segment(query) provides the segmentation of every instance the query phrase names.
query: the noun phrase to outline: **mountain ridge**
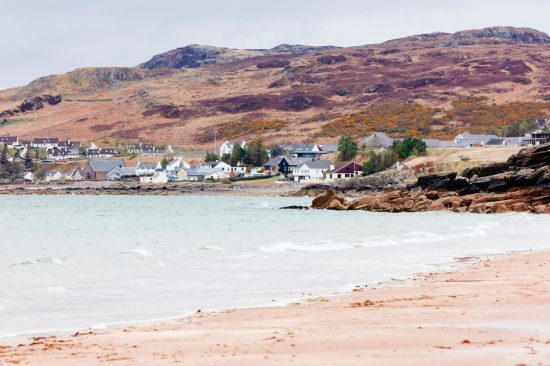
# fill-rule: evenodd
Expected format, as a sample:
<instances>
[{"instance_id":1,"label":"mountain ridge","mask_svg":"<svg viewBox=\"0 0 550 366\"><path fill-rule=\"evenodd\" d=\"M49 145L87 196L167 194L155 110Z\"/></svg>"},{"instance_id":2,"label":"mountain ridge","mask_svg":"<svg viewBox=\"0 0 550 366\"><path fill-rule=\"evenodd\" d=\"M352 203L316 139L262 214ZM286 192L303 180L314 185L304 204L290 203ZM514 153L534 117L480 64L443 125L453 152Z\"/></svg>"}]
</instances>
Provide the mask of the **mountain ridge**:
<instances>
[{"instance_id":1,"label":"mountain ridge","mask_svg":"<svg viewBox=\"0 0 550 366\"><path fill-rule=\"evenodd\" d=\"M550 37L545 33L529 28L491 27L452 33L436 32L399 38L378 44L350 47L293 45L283 44L269 49L247 50L198 45L190 45L159 54L134 67L100 68L82 68L65 74L42 77L23 87L0 91L0 111L14 108L24 100L41 95L62 95L62 103L13 116L0 126L0 134L42 135L78 138L84 140L105 139L131 140L150 139L155 141L194 146L208 143L208 130L217 125L235 126L238 137L253 138L257 136L273 141L303 141L321 137L331 122L330 133L324 137L334 138L334 124L351 114L362 112L377 105L393 105L386 113L389 119L401 120L394 113L407 103L447 111L459 101L474 97L477 104L495 104L505 107L511 103L525 103L525 114L514 114L518 119L533 113L538 117L545 117L550 93ZM470 126L483 130L483 124L467 124L472 118L454 113L443 121L433 112L416 132L426 135L439 135ZM369 130L364 125L358 131Z\"/></svg>"}]
</instances>

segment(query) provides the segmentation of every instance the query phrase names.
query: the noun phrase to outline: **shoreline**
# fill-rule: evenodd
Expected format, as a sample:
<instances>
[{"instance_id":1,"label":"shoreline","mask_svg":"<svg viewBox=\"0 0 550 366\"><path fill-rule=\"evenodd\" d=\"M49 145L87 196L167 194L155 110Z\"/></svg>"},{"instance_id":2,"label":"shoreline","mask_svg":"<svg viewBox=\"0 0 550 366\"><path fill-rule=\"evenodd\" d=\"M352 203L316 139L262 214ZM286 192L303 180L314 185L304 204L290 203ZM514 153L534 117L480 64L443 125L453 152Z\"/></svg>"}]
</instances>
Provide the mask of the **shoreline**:
<instances>
[{"instance_id":1,"label":"shoreline","mask_svg":"<svg viewBox=\"0 0 550 366\"><path fill-rule=\"evenodd\" d=\"M391 321L395 316L392 303L411 303L410 311L421 317L426 315L424 309L446 309L446 303L467 296L471 302L477 297L468 293L448 295L440 304L426 304L439 297L430 292L442 290L448 291L450 287L485 286L485 296L499 289L483 283L490 280L464 280L475 274L498 279L503 271L510 272L511 267L526 267L525 263L537 262L538 266L524 268L517 277L531 277L536 271L537 283L526 283L514 278L505 278L514 282L514 291L525 292L523 288L543 282L542 293L522 297L522 306L533 307L528 298L539 295L544 300L550 300L549 291L550 274L545 272L550 260L550 250L536 251L528 250L468 258L455 258L456 267L449 270L449 266L425 273L416 273L403 280L388 280L365 289L359 287L348 293L337 293L290 303L284 306L250 307L196 313L189 316L147 321L98 330L86 330L70 334L30 338L22 337L0 340L0 362L16 361L21 364L62 365L76 361L80 364L91 365L103 358L134 364L150 364L159 361L158 354L174 354L170 358L186 361L191 357L195 364L216 364L215 360L237 365L250 365L260 363L277 364L280 347L284 355L293 354L288 360L298 364L309 364L323 360L328 356L317 355L311 348L320 347L325 343L315 332L296 331L302 328L326 328L327 321L339 338L356 339L355 332L349 333L350 315L364 325L355 330L369 339L357 350L361 356L350 358L345 364L363 364L370 348L369 323L380 322L381 329L395 327L398 334L413 329L409 319L398 327ZM418 351L425 356L434 353L435 358L419 358L417 364L437 364L438 356L456 357L456 364L485 360L484 352L478 352L479 359L472 359L469 351L454 355L456 349L467 349L466 345L478 344L472 339L480 334L469 334L468 329L476 329L476 322L461 330L449 317L439 318L443 323L433 328L443 327L438 334L429 336L427 341L446 344ZM511 355L514 362L533 364L533 360L543 360L550 355L550 328L538 335L538 342L524 341L516 349L530 351ZM506 324L508 310L499 313L503 318L481 329L496 338L500 333L526 333L541 333L537 329L523 329L497 328L498 323ZM372 357L380 364L392 364L409 345L403 344L387 355L390 359ZM460 342L450 345L438 340L446 337L447 332L453 333L468 332ZM229 341L234 337L240 339L238 347L233 349L230 355L222 348L213 345ZM178 341L191 341L192 346L185 347L194 357L181 352L174 344ZM535 311L530 318L543 317L541 324L550 324L550 313L544 318L544 311ZM495 339L486 342L481 349L488 348L508 341ZM281 328L292 328L292 334L299 333L301 337L282 334ZM366 316L371 321L367 322L360 315L368 312L379 313L376 317ZM506 351L495 353L491 351L493 356L506 361ZM266 342L259 334L271 334L275 342ZM473 310L463 303L460 311L463 315ZM241 334L242 324L250 326L250 334ZM407 318L406 307L398 312L397 316ZM140 357L132 358L134 347L139 349ZM509 303L515 301L509 295L500 300ZM346 359L346 355L339 354L333 361ZM326 319L325 312L333 314L334 318ZM393 337L386 333L385 338L390 343ZM337 340L333 346L346 347ZM310 345L302 349L297 343L304 343ZM136 347L123 346L137 341ZM288 346L290 337L296 344ZM517 312L518 306L512 306L512 312ZM217 333L222 323L223 332ZM417 324L417 330L426 328ZM549 302L544 301L540 304L548 306ZM263 344L259 349L255 342ZM339 324L346 328L340 331ZM113 347L113 352L105 352ZM151 349L149 343L156 345Z\"/></svg>"}]
</instances>

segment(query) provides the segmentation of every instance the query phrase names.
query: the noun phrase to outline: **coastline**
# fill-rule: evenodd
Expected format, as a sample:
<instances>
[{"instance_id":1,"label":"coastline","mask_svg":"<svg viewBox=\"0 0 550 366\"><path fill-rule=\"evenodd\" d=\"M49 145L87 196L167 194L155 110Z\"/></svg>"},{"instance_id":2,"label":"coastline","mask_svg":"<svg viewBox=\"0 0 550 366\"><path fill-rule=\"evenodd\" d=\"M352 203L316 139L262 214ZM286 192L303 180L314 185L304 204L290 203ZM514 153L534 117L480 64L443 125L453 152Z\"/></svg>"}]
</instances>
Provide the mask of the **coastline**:
<instances>
[{"instance_id":1,"label":"coastline","mask_svg":"<svg viewBox=\"0 0 550 366\"><path fill-rule=\"evenodd\" d=\"M198 312L192 316L166 321L99 330L78 332L73 335L38 337L22 342L20 338L0 343L0 363L55 365L73 364L92 365L106 360L121 364L146 364L180 362L192 364L227 364L231 365L278 364L364 364L369 360L378 364L439 364L444 361L451 364L543 364L550 356L550 326L550 313L547 309L550 303L550 250L482 257L452 270L416 274L403 281L392 281L365 289L359 288L350 293L316 298L284 306L232 309L216 312Z\"/></svg>"},{"instance_id":2,"label":"coastline","mask_svg":"<svg viewBox=\"0 0 550 366\"><path fill-rule=\"evenodd\" d=\"M295 194L303 185L296 183L257 183L253 182L224 184L225 183L187 183L183 182L160 184L141 184L137 182L84 181L84 182L35 184L12 184L0 185L0 195L107 195L231 195L260 197L261 196L282 196Z\"/></svg>"}]
</instances>

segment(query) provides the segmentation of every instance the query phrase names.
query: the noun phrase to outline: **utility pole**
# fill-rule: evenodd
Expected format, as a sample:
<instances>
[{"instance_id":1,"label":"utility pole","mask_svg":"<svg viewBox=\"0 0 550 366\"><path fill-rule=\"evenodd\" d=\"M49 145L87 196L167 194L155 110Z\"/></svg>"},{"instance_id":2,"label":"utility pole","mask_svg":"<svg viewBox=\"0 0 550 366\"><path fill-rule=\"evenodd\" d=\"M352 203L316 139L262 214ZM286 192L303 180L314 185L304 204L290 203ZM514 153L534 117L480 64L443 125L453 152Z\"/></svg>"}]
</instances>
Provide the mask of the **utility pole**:
<instances>
[{"instance_id":1,"label":"utility pole","mask_svg":"<svg viewBox=\"0 0 550 366\"><path fill-rule=\"evenodd\" d=\"M215 128L213 129L214 137L214 154L218 155L217 154L217 129Z\"/></svg>"}]
</instances>

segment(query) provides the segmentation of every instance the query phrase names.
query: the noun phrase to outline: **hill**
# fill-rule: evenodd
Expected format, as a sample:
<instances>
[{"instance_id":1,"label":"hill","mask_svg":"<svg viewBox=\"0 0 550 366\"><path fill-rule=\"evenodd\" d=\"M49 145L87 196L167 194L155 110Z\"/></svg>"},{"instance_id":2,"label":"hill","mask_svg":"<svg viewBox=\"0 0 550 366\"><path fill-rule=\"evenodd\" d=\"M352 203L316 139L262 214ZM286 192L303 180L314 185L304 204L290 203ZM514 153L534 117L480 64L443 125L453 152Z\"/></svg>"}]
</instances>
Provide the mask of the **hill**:
<instances>
[{"instance_id":1,"label":"hill","mask_svg":"<svg viewBox=\"0 0 550 366\"><path fill-rule=\"evenodd\" d=\"M109 140L130 141L142 140L185 146L199 146L211 143L214 128L218 131L218 139L252 138L259 135L270 142L332 141L344 132L362 136L375 130L386 131L398 135L411 134L421 136L444 137L466 129L476 132L500 131L507 125L519 120L550 117L550 36L529 28L493 27L450 34L440 32L407 37L376 44L344 48L329 46L280 45L271 49L241 50L207 46L191 45L157 55L135 67L78 69L67 74L42 77L23 87L0 91L0 135L9 134L28 137L45 136L68 137L85 141ZM35 103L37 99L48 100L59 95L63 101L56 103Z\"/></svg>"}]
</instances>

